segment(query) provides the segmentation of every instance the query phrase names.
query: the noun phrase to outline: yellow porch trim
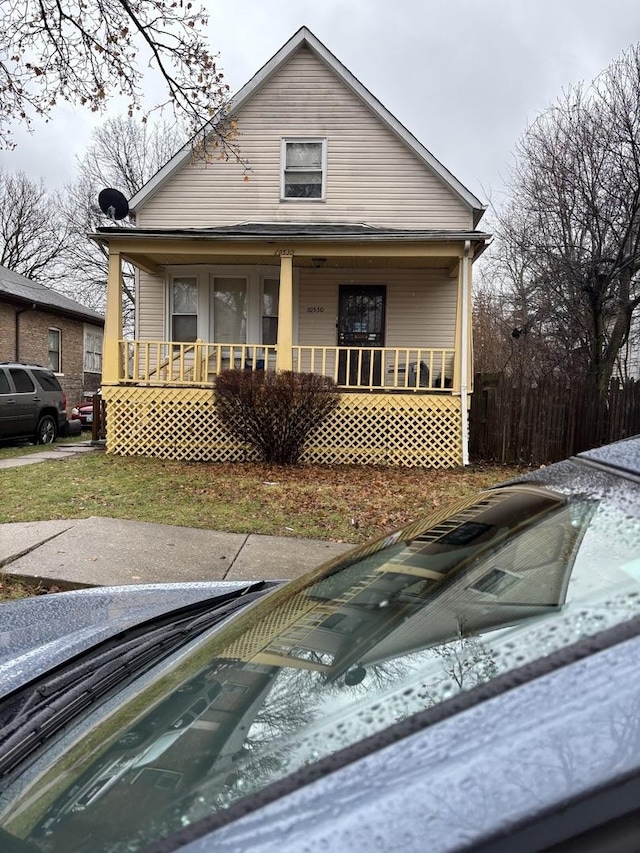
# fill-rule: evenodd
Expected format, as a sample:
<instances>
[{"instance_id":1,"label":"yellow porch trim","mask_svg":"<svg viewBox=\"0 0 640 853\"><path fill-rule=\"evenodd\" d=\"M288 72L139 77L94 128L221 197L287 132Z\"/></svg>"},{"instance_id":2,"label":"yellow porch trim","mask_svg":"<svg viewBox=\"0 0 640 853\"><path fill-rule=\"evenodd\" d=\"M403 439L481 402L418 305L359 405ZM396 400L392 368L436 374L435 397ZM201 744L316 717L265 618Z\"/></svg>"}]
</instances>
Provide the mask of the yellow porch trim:
<instances>
[{"instance_id":1,"label":"yellow porch trim","mask_svg":"<svg viewBox=\"0 0 640 853\"><path fill-rule=\"evenodd\" d=\"M121 275L121 258L119 253L111 251L108 261L108 272L103 352L102 380L104 383L117 382L121 373L119 360L120 354L120 347L119 342L122 336L122 298Z\"/></svg>"},{"instance_id":2,"label":"yellow porch trim","mask_svg":"<svg viewBox=\"0 0 640 853\"><path fill-rule=\"evenodd\" d=\"M459 397L448 395L400 393L342 394L339 407L314 435L302 458L303 462L318 464L360 464L447 468L462 465L461 424L461 405ZM229 437L215 415L213 389L209 387L150 387L115 385L102 387L107 410L107 452L130 457L138 455L181 461L237 462L256 458L252 450Z\"/></svg>"},{"instance_id":3,"label":"yellow porch trim","mask_svg":"<svg viewBox=\"0 0 640 853\"><path fill-rule=\"evenodd\" d=\"M278 328L277 341L277 354L276 369L280 371L292 371L293 365L293 252L289 250L281 250L280 255L281 266L280 271Z\"/></svg>"},{"instance_id":4,"label":"yellow porch trim","mask_svg":"<svg viewBox=\"0 0 640 853\"><path fill-rule=\"evenodd\" d=\"M258 257L272 263L274 258L292 251L297 259L312 258L320 253L327 258L343 258L363 256L369 258L437 258L454 260L462 257L463 241L410 240L340 241L313 241L297 242L293 240L282 241L238 240L207 240L203 237L183 238L140 236L134 233L131 237L109 235L110 252L125 256L137 265L139 259L147 258L146 262L150 269L171 261L166 261L166 255L181 258L177 263L192 263L192 257L206 255L212 257L245 256Z\"/></svg>"}]
</instances>

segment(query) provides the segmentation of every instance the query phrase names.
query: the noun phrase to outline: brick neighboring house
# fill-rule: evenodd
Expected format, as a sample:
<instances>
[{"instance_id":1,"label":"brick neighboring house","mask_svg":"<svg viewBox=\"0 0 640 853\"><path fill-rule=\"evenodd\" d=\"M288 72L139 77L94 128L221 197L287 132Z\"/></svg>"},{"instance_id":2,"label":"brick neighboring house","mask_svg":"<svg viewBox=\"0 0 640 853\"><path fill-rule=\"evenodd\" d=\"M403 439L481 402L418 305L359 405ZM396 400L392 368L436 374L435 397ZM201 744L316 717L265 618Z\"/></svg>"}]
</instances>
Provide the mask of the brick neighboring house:
<instances>
[{"instance_id":1,"label":"brick neighboring house","mask_svg":"<svg viewBox=\"0 0 640 853\"><path fill-rule=\"evenodd\" d=\"M67 396L69 409L81 400L84 393L95 391L100 387L102 368L102 346L104 319L102 315L55 291L0 265L0 361L32 362L51 368L56 374Z\"/></svg>"}]
</instances>

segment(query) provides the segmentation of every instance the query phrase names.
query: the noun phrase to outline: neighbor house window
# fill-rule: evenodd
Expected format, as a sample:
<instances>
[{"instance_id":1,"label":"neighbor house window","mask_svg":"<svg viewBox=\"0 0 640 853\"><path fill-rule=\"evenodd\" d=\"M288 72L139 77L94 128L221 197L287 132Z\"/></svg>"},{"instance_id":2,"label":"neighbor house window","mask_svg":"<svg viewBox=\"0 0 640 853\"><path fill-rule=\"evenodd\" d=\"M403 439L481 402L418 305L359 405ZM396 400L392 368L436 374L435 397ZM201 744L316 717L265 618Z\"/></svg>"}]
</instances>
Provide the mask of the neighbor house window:
<instances>
[{"instance_id":1,"label":"neighbor house window","mask_svg":"<svg viewBox=\"0 0 640 853\"><path fill-rule=\"evenodd\" d=\"M322 139L284 139L282 146L282 182L281 195L283 199L323 199L325 195L326 155L326 141Z\"/></svg>"},{"instance_id":2,"label":"neighbor house window","mask_svg":"<svg viewBox=\"0 0 640 853\"><path fill-rule=\"evenodd\" d=\"M102 369L102 351L103 335L97 332L85 332L84 370L87 372L101 373Z\"/></svg>"},{"instance_id":3,"label":"neighbor house window","mask_svg":"<svg viewBox=\"0 0 640 853\"><path fill-rule=\"evenodd\" d=\"M215 343L236 344L245 344L247 339L247 279L243 277L217 277L213 277L213 316L214 338Z\"/></svg>"},{"instance_id":4,"label":"neighbor house window","mask_svg":"<svg viewBox=\"0 0 640 853\"><path fill-rule=\"evenodd\" d=\"M198 289L196 277L182 277L173 279L171 293L171 340L178 342L195 342L197 337Z\"/></svg>"},{"instance_id":5,"label":"neighbor house window","mask_svg":"<svg viewBox=\"0 0 640 853\"><path fill-rule=\"evenodd\" d=\"M61 371L61 330L54 328L48 328L48 365L53 372L60 373Z\"/></svg>"},{"instance_id":6,"label":"neighbor house window","mask_svg":"<svg viewBox=\"0 0 640 853\"><path fill-rule=\"evenodd\" d=\"M266 345L277 345L278 319L279 295L279 279L271 279L263 279L262 308L262 337L261 342Z\"/></svg>"}]
</instances>

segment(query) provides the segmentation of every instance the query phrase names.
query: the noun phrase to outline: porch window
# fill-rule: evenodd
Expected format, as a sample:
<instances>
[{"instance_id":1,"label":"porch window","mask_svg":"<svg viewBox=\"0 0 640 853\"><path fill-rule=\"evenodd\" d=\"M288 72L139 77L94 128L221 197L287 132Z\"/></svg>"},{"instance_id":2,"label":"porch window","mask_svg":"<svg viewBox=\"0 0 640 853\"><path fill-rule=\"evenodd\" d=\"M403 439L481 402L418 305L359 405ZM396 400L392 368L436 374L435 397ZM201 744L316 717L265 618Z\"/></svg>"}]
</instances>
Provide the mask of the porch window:
<instances>
[{"instance_id":1,"label":"porch window","mask_svg":"<svg viewBox=\"0 0 640 853\"><path fill-rule=\"evenodd\" d=\"M91 332L85 332L84 359L84 370L88 372L101 373L102 369L102 350L103 338L102 334Z\"/></svg>"},{"instance_id":2,"label":"porch window","mask_svg":"<svg viewBox=\"0 0 640 853\"><path fill-rule=\"evenodd\" d=\"M171 299L171 340L179 342L194 342L197 338L198 289L196 277L186 277L182 278L174 278L172 282Z\"/></svg>"},{"instance_id":3,"label":"porch window","mask_svg":"<svg viewBox=\"0 0 640 853\"><path fill-rule=\"evenodd\" d=\"M246 343L247 337L247 278L233 277L214 277L213 302L214 338L215 343L242 344Z\"/></svg>"},{"instance_id":4,"label":"porch window","mask_svg":"<svg viewBox=\"0 0 640 853\"><path fill-rule=\"evenodd\" d=\"M54 328L48 328L48 364L51 370L56 373L61 373L61 333L60 329Z\"/></svg>"},{"instance_id":5,"label":"porch window","mask_svg":"<svg viewBox=\"0 0 640 853\"><path fill-rule=\"evenodd\" d=\"M261 343L268 345L277 345L278 320L279 298L279 279L263 279L262 307L262 336Z\"/></svg>"},{"instance_id":6,"label":"porch window","mask_svg":"<svg viewBox=\"0 0 640 853\"><path fill-rule=\"evenodd\" d=\"M286 199L323 199L325 195L326 153L326 139L284 139L282 149L282 175L281 198Z\"/></svg>"}]
</instances>

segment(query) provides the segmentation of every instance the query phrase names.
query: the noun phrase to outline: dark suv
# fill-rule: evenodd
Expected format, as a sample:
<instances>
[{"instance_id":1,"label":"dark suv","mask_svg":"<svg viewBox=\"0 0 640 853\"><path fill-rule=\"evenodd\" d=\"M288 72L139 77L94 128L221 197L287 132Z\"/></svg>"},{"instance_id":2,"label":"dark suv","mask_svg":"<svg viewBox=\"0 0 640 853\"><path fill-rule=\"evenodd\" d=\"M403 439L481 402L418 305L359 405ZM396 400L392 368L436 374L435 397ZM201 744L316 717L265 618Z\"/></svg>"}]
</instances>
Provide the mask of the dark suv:
<instances>
[{"instance_id":1,"label":"dark suv","mask_svg":"<svg viewBox=\"0 0 640 853\"><path fill-rule=\"evenodd\" d=\"M48 444L54 441L57 436L65 431L67 422L66 407L67 403L66 396L53 372L39 365L4 362L0 364L0 440L23 438L27 438L38 444Z\"/></svg>"}]
</instances>

